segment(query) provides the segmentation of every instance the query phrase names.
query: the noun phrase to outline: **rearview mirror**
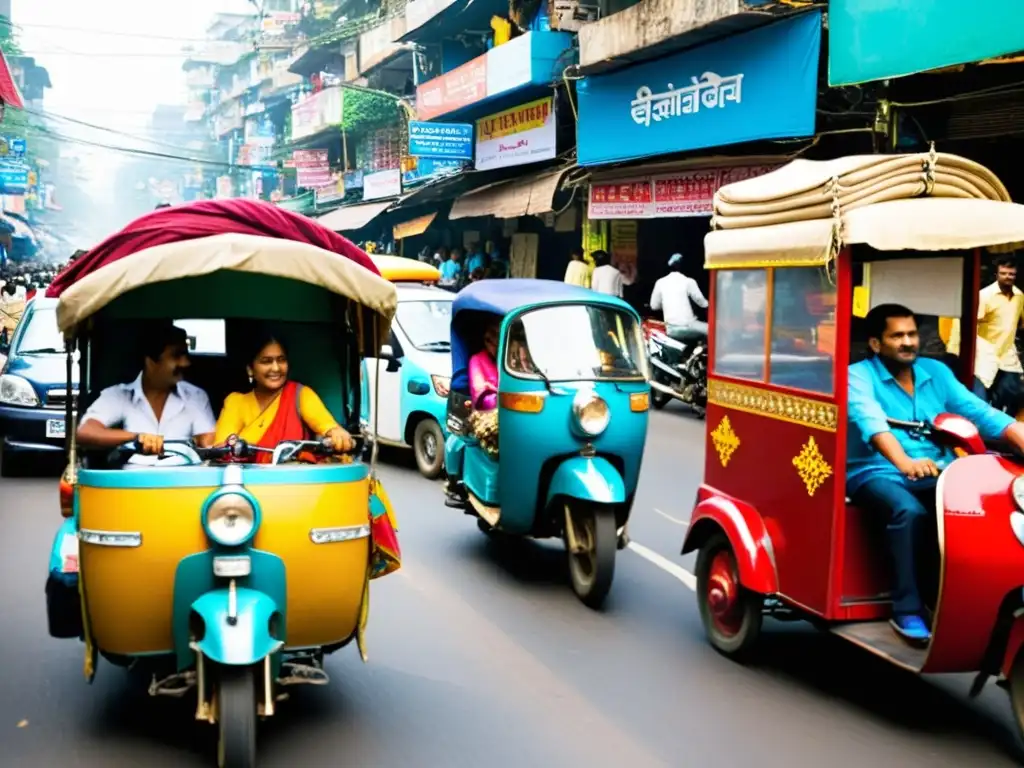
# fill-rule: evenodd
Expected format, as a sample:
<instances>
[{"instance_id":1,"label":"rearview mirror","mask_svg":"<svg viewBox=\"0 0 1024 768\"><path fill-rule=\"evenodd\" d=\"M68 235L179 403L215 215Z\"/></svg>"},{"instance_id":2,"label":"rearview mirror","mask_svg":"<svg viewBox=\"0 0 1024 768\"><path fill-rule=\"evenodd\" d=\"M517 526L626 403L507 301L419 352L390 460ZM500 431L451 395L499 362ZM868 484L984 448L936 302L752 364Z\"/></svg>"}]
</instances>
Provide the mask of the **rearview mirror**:
<instances>
[{"instance_id":1,"label":"rearview mirror","mask_svg":"<svg viewBox=\"0 0 1024 768\"><path fill-rule=\"evenodd\" d=\"M380 359L390 360L394 358L394 352L393 347L389 344L385 344L381 346L380 355Z\"/></svg>"}]
</instances>

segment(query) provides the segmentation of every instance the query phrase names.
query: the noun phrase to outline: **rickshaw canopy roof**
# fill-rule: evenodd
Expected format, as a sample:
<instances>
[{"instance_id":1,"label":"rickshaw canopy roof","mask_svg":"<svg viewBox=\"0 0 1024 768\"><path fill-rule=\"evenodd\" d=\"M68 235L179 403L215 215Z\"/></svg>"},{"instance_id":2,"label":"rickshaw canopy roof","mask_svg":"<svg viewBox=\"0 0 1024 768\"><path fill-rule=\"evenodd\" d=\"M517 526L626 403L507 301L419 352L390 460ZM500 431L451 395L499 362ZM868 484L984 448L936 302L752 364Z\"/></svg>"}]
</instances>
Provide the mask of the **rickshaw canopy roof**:
<instances>
[{"instance_id":1,"label":"rickshaw canopy roof","mask_svg":"<svg viewBox=\"0 0 1024 768\"><path fill-rule=\"evenodd\" d=\"M714 231L705 236L705 265L707 269L764 267L823 266L834 256L836 244L864 244L881 251L900 251L907 250L927 252L971 249L983 247L1008 251L1024 241L1024 206L1014 203L980 199L930 198L915 198L887 202L848 211L843 214L841 234L834 231L835 223L829 219L798 221L768 226Z\"/></svg>"},{"instance_id":2,"label":"rickshaw canopy roof","mask_svg":"<svg viewBox=\"0 0 1024 768\"><path fill-rule=\"evenodd\" d=\"M768 174L726 185L715 193L713 231L704 238L707 268L822 265L835 257L844 245L866 244L879 250L896 251L908 250L929 251L954 250L987 247L1006 251L1024 239L1024 208L1013 204L1004 185L989 169L965 157L934 152L897 155L856 155L825 161L796 160Z\"/></svg>"},{"instance_id":3,"label":"rickshaw canopy roof","mask_svg":"<svg viewBox=\"0 0 1024 768\"><path fill-rule=\"evenodd\" d=\"M459 322L460 313L488 313L503 317L511 312L525 308L574 304L587 304L605 306L639 317L629 304L618 298L582 287L551 280L512 278L483 280L470 284L457 294L452 307L451 348L453 377L452 385L458 392L468 386L467 373L469 358L476 350L472 348L471 338L467 338L470 329L477 334L483 332L477 322L470 328Z\"/></svg>"},{"instance_id":4,"label":"rickshaw canopy roof","mask_svg":"<svg viewBox=\"0 0 1024 768\"><path fill-rule=\"evenodd\" d=\"M380 273L385 279L395 283L403 282L434 283L439 282L441 277L440 270L432 265L415 259L393 255L373 254L369 256Z\"/></svg>"},{"instance_id":5,"label":"rickshaw canopy roof","mask_svg":"<svg viewBox=\"0 0 1024 768\"><path fill-rule=\"evenodd\" d=\"M582 287L551 280L513 278L484 280L470 284L458 293L453 304L453 317L464 310L488 312L502 316L523 307L549 304L580 303L602 304L632 312L631 307L620 299Z\"/></svg>"},{"instance_id":6,"label":"rickshaw canopy roof","mask_svg":"<svg viewBox=\"0 0 1024 768\"><path fill-rule=\"evenodd\" d=\"M377 313L386 329L397 305L396 288L381 276L369 256L349 241L309 219L262 202L245 200L201 201L155 211L135 221L74 262L57 277L46 293L50 297L59 298L58 324L65 333L124 294L144 286L229 271L257 274L307 283L352 300Z\"/></svg>"}]
</instances>

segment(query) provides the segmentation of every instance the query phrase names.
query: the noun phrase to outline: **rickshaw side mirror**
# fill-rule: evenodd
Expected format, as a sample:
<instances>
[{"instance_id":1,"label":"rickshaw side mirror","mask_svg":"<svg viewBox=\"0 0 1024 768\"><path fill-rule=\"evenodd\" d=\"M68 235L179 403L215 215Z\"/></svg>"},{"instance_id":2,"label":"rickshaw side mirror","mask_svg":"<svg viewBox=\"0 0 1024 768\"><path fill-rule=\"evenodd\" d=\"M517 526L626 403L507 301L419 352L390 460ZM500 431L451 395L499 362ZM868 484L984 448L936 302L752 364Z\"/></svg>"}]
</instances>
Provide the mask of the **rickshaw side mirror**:
<instances>
[{"instance_id":1,"label":"rickshaw side mirror","mask_svg":"<svg viewBox=\"0 0 1024 768\"><path fill-rule=\"evenodd\" d=\"M393 347L389 344L385 344L381 346L380 354L380 358L384 360L390 360L394 359L394 352Z\"/></svg>"}]
</instances>

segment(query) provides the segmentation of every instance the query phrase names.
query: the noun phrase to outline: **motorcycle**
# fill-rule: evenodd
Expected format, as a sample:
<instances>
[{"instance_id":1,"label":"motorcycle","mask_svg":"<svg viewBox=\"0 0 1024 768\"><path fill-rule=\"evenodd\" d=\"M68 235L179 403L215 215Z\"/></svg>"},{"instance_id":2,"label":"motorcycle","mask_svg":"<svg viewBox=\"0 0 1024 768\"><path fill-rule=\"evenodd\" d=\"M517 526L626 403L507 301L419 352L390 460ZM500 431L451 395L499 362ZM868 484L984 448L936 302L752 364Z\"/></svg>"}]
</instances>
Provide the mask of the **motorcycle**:
<instances>
[{"instance_id":1,"label":"motorcycle","mask_svg":"<svg viewBox=\"0 0 1024 768\"><path fill-rule=\"evenodd\" d=\"M694 333L692 337L681 341L671 338L667 333L663 322L649 318L643 321L643 330L648 350L651 374L651 405L658 410L663 409L673 397L690 406L700 419L704 417L707 404L707 383L708 349L707 338L704 334Z\"/></svg>"}]
</instances>

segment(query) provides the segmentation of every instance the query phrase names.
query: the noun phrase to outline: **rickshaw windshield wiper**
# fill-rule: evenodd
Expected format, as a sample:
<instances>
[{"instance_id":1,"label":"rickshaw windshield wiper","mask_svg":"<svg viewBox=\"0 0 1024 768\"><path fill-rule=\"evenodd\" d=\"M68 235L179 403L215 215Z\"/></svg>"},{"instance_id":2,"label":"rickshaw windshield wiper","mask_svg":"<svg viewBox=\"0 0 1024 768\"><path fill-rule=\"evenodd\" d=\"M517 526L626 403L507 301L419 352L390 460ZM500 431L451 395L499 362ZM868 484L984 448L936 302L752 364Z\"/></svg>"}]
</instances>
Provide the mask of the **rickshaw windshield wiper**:
<instances>
[{"instance_id":1,"label":"rickshaw windshield wiper","mask_svg":"<svg viewBox=\"0 0 1024 768\"><path fill-rule=\"evenodd\" d=\"M50 347L46 348L40 348L24 350L18 350L18 354L61 354L65 351Z\"/></svg>"},{"instance_id":2,"label":"rickshaw windshield wiper","mask_svg":"<svg viewBox=\"0 0 1024 768\"><path fill-rule=\"evenodd\" d=\"M450 341L436 341L425 343L419 346L419 349L423 351L450 351Z\"/></svg>"}]
</instances>

